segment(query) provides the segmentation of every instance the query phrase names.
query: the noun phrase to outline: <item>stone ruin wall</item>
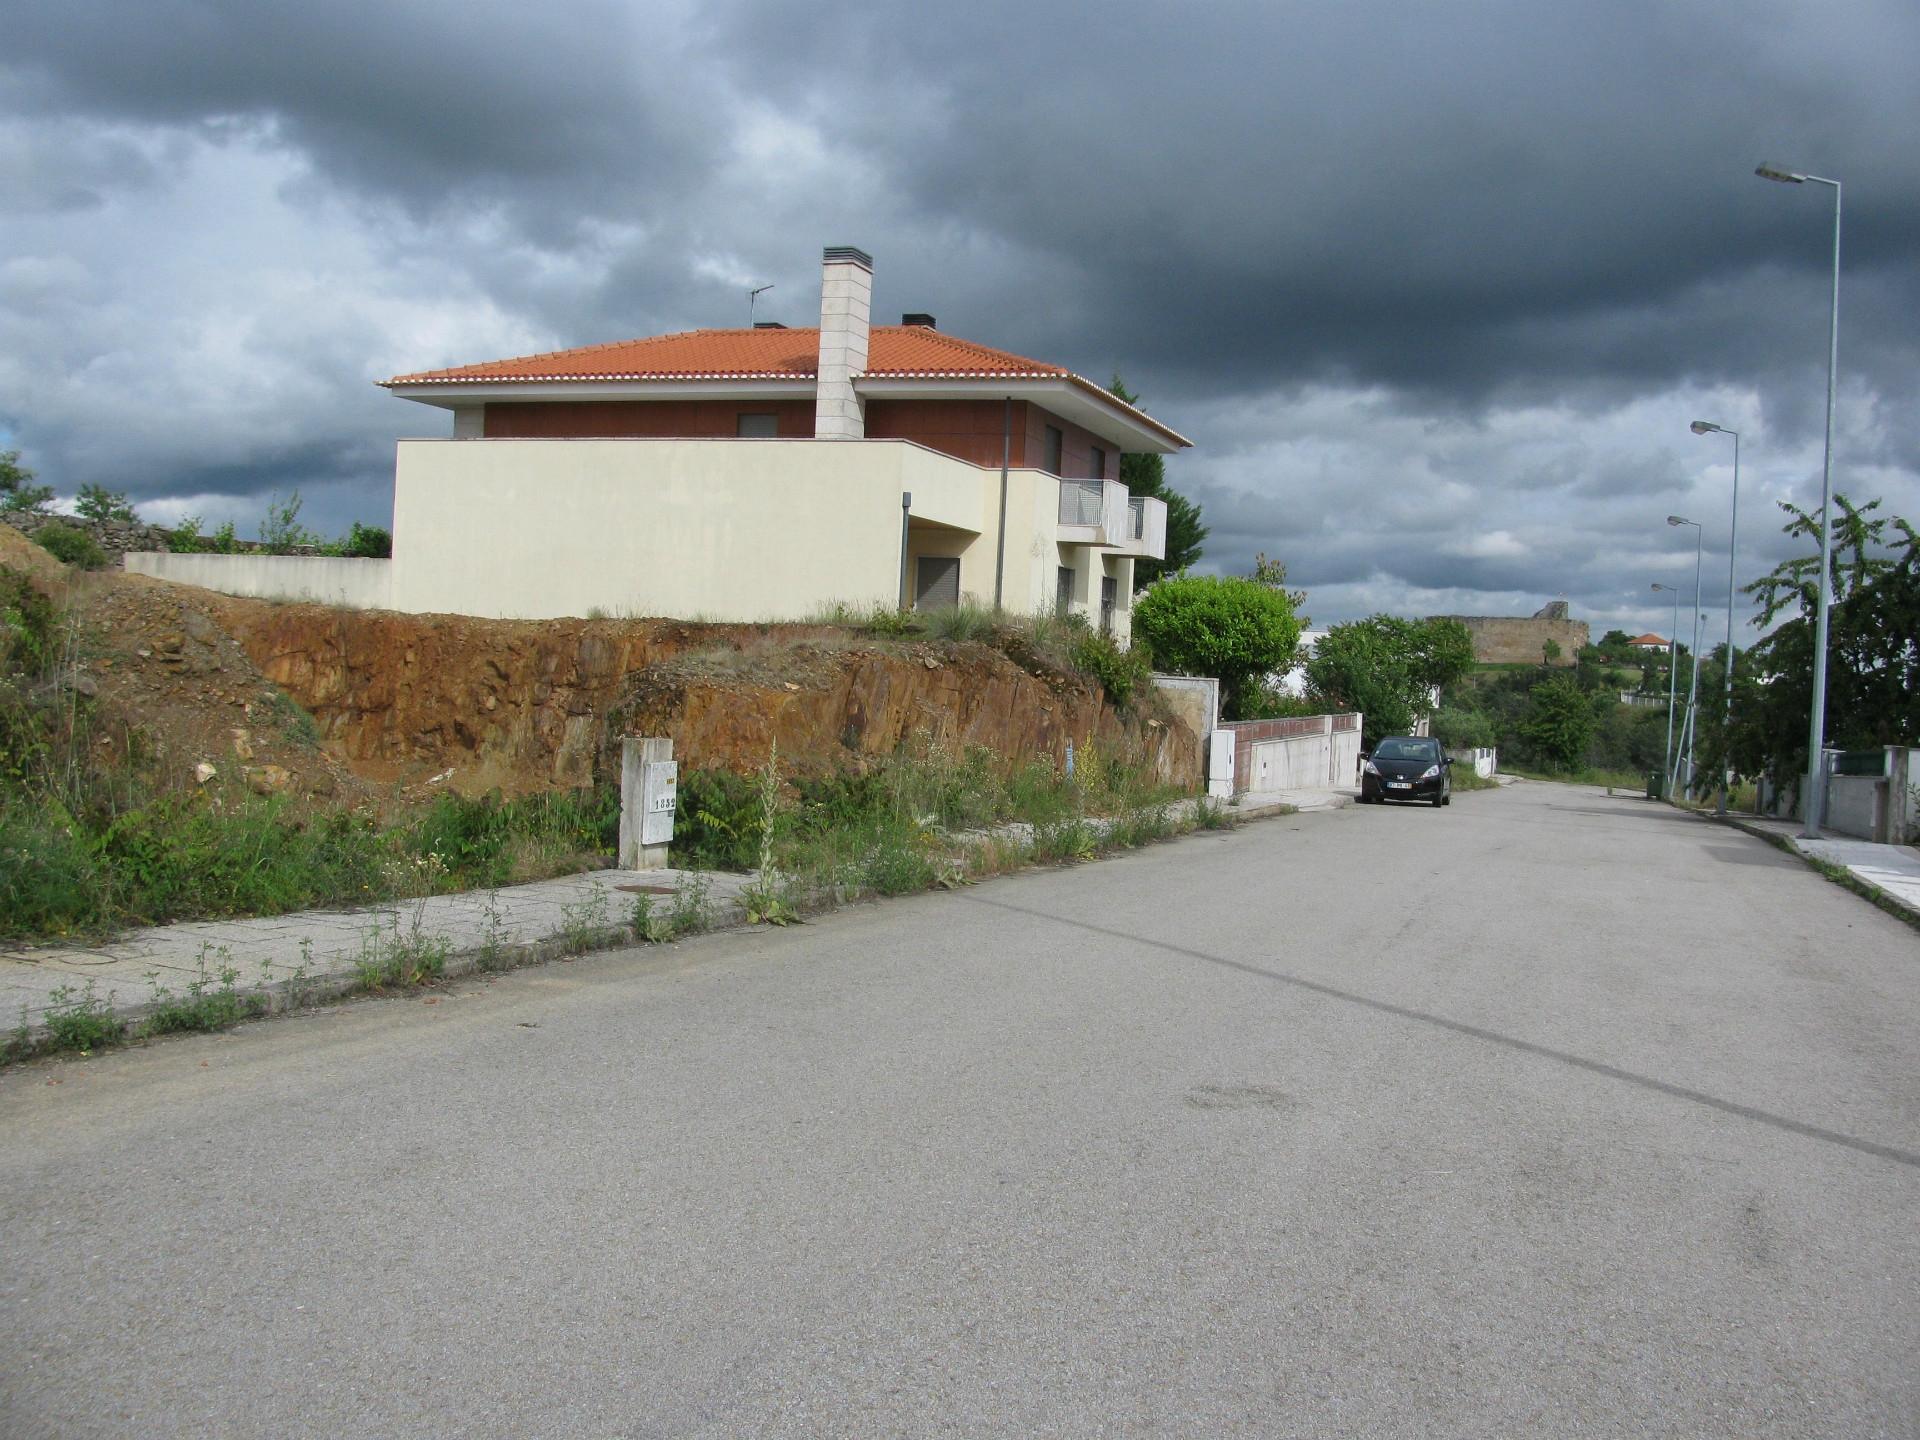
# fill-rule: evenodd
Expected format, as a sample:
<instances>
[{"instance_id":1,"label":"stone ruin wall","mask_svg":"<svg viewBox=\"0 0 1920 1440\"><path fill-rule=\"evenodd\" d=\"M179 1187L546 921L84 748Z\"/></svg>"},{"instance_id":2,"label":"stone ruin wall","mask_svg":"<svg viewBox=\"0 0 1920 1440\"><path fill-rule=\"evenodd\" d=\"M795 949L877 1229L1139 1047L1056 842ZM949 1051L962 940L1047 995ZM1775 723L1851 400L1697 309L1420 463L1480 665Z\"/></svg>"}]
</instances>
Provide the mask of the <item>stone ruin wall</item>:
<instances>
[{"instance_id":1,"label":"stone ruin wall","mask_svg":"<svg viewBox=\"0 0 1920 1440\"><path fill-rule=\"evenodd\" d=\"M1494 664L1542 664L1547 640L1557 643L1561 653L1552 663L1557 666L1573 667L1579 650L1589 644L1589 624L1569 618L1564 601L1555 601L1531 617L1448 616L1465 624L1472 636L1476 662Z\"/></svg>"}]
</instances>

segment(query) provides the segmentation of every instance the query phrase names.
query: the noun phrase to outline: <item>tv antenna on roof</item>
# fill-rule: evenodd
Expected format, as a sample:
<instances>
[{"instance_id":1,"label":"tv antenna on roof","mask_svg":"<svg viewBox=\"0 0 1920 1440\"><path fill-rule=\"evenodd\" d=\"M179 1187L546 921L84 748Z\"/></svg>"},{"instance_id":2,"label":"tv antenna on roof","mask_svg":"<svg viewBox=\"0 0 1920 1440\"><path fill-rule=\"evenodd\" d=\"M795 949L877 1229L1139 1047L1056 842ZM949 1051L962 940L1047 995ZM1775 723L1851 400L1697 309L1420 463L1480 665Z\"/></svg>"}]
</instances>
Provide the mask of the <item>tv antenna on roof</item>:
<instances>
[{"instance_id":1,"label":"tv antenna on roof","mask_svg":"<svg viewBox=\"0 0 1920 1440\"><path fill-rule=\"evenodd\" d=\"M776 287L772 283L749 289L749 315L750 329L753 325L755 316L755 307L758 295Z\"/></svg>"}]
</instances>

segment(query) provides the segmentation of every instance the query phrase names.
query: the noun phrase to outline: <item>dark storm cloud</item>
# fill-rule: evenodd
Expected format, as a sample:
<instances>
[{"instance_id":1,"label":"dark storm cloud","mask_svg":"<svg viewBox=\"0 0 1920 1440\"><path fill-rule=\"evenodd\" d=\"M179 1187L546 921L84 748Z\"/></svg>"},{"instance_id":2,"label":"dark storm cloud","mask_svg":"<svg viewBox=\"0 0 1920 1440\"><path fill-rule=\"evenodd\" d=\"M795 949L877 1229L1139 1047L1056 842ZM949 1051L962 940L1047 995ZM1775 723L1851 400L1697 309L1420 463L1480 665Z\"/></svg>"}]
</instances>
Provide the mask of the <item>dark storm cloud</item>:
<instances>
[{"instance_id":1,"label":"dark storm cloud","mask_svg":"<svg viewBox=\"0 0 1920 1440\"><path fill-rule=\"evenodd\" d=\"M1514 378L1622 376L1650 385L1683 374L1739 373L1785 329L1774 304L1736 304L1735 281L1764 265L1816 277L1825 263L1822 192L1789 193L1750 174L1766 156L1864 178L1850 214L1849 261L1858 270L1897 269L1894 299L1915 300L1913 239L1920 226L1920 165L1909 142L1920 113L1909 57L1920 50L1920 11L1888 5L1814 14L1796 6L1742 7L1737 27L1726 5L1544 6L1530 2L1471 6L1102 6L1097 15L1021 5L973 4L931 21L914 12L874 9L843 25L821 25L813 8L788 3L733 10L732 43L761 49L768 83L794 107L836 80L850 100L823 120L878 157L919 213L950 216L1078 264L1078 338L1091 351L1136 354L1187 392L1313 376L1371 379L1476 397ZM1059 322L1059 298L1024 295L1050 328ZM1615 325L1637 311L1657 323Z\"/></svg>"},{"instance_id":2,"label":"dark storm cloud","mask_svg":"<svg viewBox=\"0 0 1920 1440\"><path fill-rule=\"evenodd\" d=\"M1266 548L1343 606L1563 594L1626 614L1674 557L1665 510L1723 506L1722 456L1684 432L1696 404L1749 429L1754 504L1805 491L1817 479L1824 378L1830 192L1762 183L1751 167L1769 158L1847 179L1844 455L1914 509L1920 295L1919 14L1911 4L1619 3L1339 4L833 6L771 0L702 4L85 3L14 5L0 29L0 444L22 444L57 484L118 477L142 499L263 494L301 484L341 518L385 507L391 438L442 424L367 388L392 370L745 318L745 286L773 282L763 315L810 324L822 243L857 243L877 256L876 315L932 309L950 330L1104 375L1117 368L1200 447L1170 472L1208 507L1211 564L1235 570Z\"/></svg>"},{"instance_id":3,"label":"dark storm cloud","mask_svg":"<svg viewBox=\"0 0 1920 1440\"><path fill-rule=\"evenodd\" d=\"M152 0L14 7L1 60L23 109L159 124L210 127L239 122L267 125L333 180L423 209L455 200L509 205L525 226L540 229L568 214L592 214L589 194L632 196L647 185L676 183L705 159L716 132L700 124L677 84L671 30L651 27L634 7L596 0L559 7L460 3L410 3Z\"/></svg>"}]
</instances>

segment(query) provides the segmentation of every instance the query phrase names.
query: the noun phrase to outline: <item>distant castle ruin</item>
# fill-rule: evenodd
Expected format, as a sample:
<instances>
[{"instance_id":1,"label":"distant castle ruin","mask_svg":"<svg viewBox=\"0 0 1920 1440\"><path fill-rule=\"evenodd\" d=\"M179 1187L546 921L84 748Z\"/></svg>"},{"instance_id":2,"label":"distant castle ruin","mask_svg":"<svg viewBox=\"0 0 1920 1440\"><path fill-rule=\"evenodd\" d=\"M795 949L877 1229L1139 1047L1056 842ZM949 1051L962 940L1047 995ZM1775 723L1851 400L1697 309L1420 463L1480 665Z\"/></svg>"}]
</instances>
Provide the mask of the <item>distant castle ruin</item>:
<instances>
[{"instance_id":1,"label":"distant castle ruin","mask_svg":"<svg viewBox=\"0 0 1920 1440\"><path fill-rule=\"evenodd\" d=\"M1534 664L1575 665L1578 651L1590 643L1588 623L1570 619L1566 600L1549 602L1531 617L1445 616L1463 623L1472 635L1476 662L1491 664ZM1557 645L1558 653L1548 659L1547 642Z\"/></svg>"}]
</instances>

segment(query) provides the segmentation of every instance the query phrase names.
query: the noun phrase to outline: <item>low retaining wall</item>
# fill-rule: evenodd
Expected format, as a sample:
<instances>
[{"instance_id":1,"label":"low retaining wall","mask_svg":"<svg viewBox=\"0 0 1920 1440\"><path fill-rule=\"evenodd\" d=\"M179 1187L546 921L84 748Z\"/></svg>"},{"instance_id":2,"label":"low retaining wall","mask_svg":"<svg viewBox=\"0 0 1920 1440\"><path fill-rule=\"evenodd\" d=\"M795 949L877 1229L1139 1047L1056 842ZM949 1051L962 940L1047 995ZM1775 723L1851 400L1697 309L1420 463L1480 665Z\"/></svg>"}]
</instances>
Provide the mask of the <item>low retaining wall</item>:
<instances>
[{"instance_id":1,"label":"low retaining wall","mask_svg":"<svg viewBox=\"0 0 1920 1440\"><path fill-rule=\"evenodd\" d=\"M235 554L131 552L124 557L125 568L129 572L242 597L306 602L359 609L392 609L393 561L383 559Z\"/></svg>"},{"instance_id":2,"label":"low retaining wall","mask_svg":"<svg viewBox=\"0 0 1920 1440\"><path fill-rule=\"evenodd\" d=\"M1362 717L1355 713L1225 723L1219 729L1233 734L1235 748L1233 793L1294 789L1323 789L1355 784L1358 769Z\"/></svg>"}]
</instances>

